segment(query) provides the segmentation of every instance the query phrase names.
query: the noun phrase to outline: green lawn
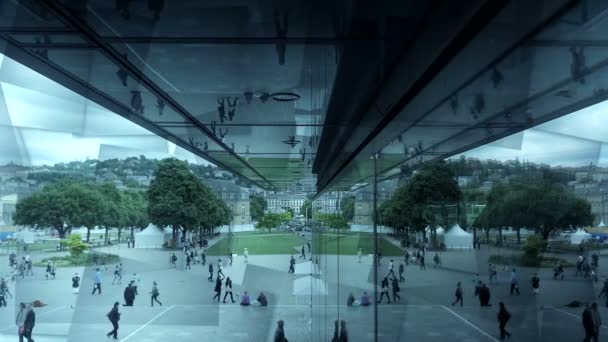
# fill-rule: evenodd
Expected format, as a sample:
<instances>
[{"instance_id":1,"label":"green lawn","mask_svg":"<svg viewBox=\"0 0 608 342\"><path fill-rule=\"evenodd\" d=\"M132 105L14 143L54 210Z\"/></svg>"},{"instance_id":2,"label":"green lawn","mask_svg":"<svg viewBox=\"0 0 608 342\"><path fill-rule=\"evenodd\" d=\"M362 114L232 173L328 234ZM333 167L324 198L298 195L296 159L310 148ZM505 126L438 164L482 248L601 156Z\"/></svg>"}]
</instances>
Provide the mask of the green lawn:
<instances>
[{"instance_id":1,"label":"green lawn","mask_svg":"<svg viewBox=\"0 0 608 342\"><path fill-rule=\"evenodd\" d=\"M242 256L244 248L248 248L249 254L264 254L268 255L279 254L298 254L298 248L307 243L303 237L291 233L281 232L266 233L262 232L249 232L245 233L237 233L231 238L225 237L208 249L208 255L227 255L229 250ZM341 233L340 237L333 233L322 234L315 234L313 237L313 246L319 254L342 255L356 255L360 247L364 255L373 253L374 241L371 234L359 233L349 233ZM403 251L398 247L379 237L378 242L378 246L383 256L399 256L403 255Z\"/></svg>"},{"instance_id":2,"label":"green lawn","mask_svg":"<svg viewBox=\"0 0 608 342\"><path fill-rule=\"evenodd\" d=\"M250 255L259 254L264 254L268 255L277 254L297 254L297 247L306 244L306 240L302 237L288 232L282 233L273 233L253 232L251 233L236 233L232 238L226 237L223 238L208 249L207 254L220 256L227 255L229 251L242 255L245 247L247 248Z\"/></svg>"},{"instance_id":3,"label":"green lawn","mask_svg":"<svg viewBox=\"0 0 608 342\"><path fill-rule=\"evenodd\" d=\"M313 239L314 241L313 245L318 249L319 254L339 255L356 255L360 247L364 255L373 254L374 248L374 241L372 234L360 233L354 233L346 234L342 233L338 236L334 234L329 233L321 235L314 235ZM405 253L398 247L382 238L378 237L378 248L383 256L401 256Z\"/></svg>"}]
</instances>

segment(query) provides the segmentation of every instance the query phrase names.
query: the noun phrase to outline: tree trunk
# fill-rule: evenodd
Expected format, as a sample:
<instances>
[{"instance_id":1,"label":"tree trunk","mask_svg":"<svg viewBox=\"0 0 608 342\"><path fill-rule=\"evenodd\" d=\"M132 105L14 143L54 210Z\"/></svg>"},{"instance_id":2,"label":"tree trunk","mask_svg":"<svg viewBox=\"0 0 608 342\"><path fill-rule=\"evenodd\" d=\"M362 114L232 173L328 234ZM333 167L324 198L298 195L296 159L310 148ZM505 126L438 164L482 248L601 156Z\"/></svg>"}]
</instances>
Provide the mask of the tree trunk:
<instances>
[{"instance_id":1,"label":"tree trunk","mask_svg":"<svg viewBox=\"0 0 608 342\"><path fill-rule=\"evenodd\" d=\"M521 243L520 228L516 228L517 239L517 243L519 244Z\"/></svg>"},{"instance_id":2,"label":"tree trunk","mask_svg":"<svg viewBox=\"0 0 608 342\"><path fill-rule=\"evenodd\" d=\"M90 241L90 234L91 228L89 228L87 227L86 243L89 243Z\"/></svg>"},{"instance_id":3,"label":"tree trunk","mask_svg":"<svg viewBox=\"0 0 608 342\"><path fill-rule=\"evenodd\" d=\"M58 234L58 236L60 239L64 239L65 238L66 230L64 227L57 227L55 228Z\"/></svg>"},{"instance_id":4,"label":"tree trunk","mask_svg":"<svg viewBox=\"0 0 608 342\"><path fill-rule=\"evenodd\" d=\"M502 246L502 228L503 227L499 228L499 232L498 243L499 246Z\"/></svg>"},{"instance_id":5,"label":"tree trunk","mask_svg":"<svg viewBox=\"0 0 608 342\"><path fill-rule=\"evenodd\" d=\"M121 234L122 228L118 227L120 228L116 228L118 229L118 243L120 243L121 239Z\"/></svg>"},{"instance_id":6,"label":"tree trunk","mask_svg":"<svg viewBox=\"0 0 608 342\"><path fill-rule=\"evenodd\" d=\"M489 245L490 243L490 236L489 238L490 229L488 228L486 228L486 241Z\"/></svg>"},{"instance_id":7,"label":"tree trunk","mask_svg":"<svg viewBox=\"0 0 608 342\"><path fill-rule=\"evenodd\" d=\"M134 227L130 227L130 239L133 243L134 239Z\"/></svg>"},{"instance_id":8,"label":"tree trunk","mask_svg":"<svg viewBox=\"0 0 608 342\"><path fill-rule=\"evenodd\" d=\"M108 238L109 228L107 227L105 227L105 231L104 244L107 245L108 243Z\"/></svg>"}]
</instances>

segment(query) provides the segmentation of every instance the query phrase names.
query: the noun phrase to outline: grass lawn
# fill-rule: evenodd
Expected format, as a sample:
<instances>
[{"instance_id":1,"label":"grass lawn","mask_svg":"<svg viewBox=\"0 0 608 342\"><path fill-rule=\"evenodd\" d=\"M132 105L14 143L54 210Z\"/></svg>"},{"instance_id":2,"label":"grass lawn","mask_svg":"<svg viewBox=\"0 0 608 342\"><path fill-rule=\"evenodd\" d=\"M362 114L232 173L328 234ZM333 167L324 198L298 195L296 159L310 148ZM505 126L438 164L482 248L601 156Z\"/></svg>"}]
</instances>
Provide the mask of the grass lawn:
<instances>
[{"instance_id":1,"label":"grass lawn","mask_svg":"<svg viewBox=\"0 0 608 342\"><path fill-rule=\"evenodd\" d=\"M279 232L267 233L261 231L257 232L237 233L231 238L225 237L212 246L208 250L208 255L227 255L229 250L240 255L243 253L244 248L248 248L249 254L267 255L278 254L299 254L298 247L306 244L306 239L298 235L286 232ZM313 249L317 248L317 254L344 255L356 255L360 247L362 250L363 254L373 254L374 241L371 234L350 233L343 233L339 236L333 233L321 234L315 234L313 237ZM383 256L399 256L403 255L403 251L398 247L379 237L378 242L378 246Z\"/></svg>"},{"instance_id":2,"label":"grass lawn","mask_svg":"<svg viewBox=\"0 0 608 342\"><path fill-rule=\"evenodd\" d=\"M256 232L249 233L238 233L231 237L224 237L207 250L208 255L212 255L223 256L227 255L229 251L242 255L244 248L247 248L250 255L259 254L297 254L297 247L306 244L306 240L302 237L288 232L276 232L272 233Z\"/></svg>"},{"instance_id":3,"label":"grass lawn","mask_svg":"<svg viewBox=\"0 0 608 342\"><path fill-rule=\"evenodd\" d=\"M45 241L41 242L36 242L31 244L27 244L27 250L28 252L44 250L55 250L58 243L58 241ZM16 244L18 243L10 242L12 243L4 243L0 245L0 249L5 250L13 250L18 247L20 251L23 251L23 243Z\"/></svg>"},{"instance_id":4,"label":"grass lawn","mask_svg":"<svg viewBox=\"0 0 608 342\"><path fill-rule=\"evenodd\" d=\"M372 234L360 233L341 234L340 236L330 233L325 234L315 234L313 237L313 248L317 248L319 254L342 255L356 255L360 247L364 255L373 254L374 248L374 241ZM401 256L404 254L403 250L391 243L380 237L378 239L378 248L382 255L383 256Z\"/></svg>"}]
</instances>

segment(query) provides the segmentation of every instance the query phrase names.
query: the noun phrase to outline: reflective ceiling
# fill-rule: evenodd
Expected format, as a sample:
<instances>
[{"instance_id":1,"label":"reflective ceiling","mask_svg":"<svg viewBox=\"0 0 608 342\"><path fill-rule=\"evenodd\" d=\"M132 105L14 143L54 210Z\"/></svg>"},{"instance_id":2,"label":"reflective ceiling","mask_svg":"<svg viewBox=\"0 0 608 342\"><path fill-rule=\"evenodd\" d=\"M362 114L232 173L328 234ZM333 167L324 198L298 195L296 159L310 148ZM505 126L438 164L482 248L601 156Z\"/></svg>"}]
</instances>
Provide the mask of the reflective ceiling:
<instances>
[{"instance_id":1,"label":"reflective ceiling","mask_svg":"<svg viewBox=\"0 0 608 342\"><path fill-rule=\"evenodd\" d=\"M604 100L608 94L602 83L607 45L601 36L608 28L604 1L525 0L417 1L260 1L65 0L0 1L0 49L2 53L91 101L91 108L120 115L183 151L189 152L268 189L317 174L319 192L331 188L345 188L368 181L374 172L372 156L377 156L377 172L388 174L398 172L401 165L415 166L427 161L449 157ZM48 124L68 127L67 117L58 112L49 114ZM93 129L123 130L109 121L92 125ZM17 120L27 121L29 108L23 107ZM34 85L28 88L53 96L52 91Z\"/></svg>"}]
</instances>

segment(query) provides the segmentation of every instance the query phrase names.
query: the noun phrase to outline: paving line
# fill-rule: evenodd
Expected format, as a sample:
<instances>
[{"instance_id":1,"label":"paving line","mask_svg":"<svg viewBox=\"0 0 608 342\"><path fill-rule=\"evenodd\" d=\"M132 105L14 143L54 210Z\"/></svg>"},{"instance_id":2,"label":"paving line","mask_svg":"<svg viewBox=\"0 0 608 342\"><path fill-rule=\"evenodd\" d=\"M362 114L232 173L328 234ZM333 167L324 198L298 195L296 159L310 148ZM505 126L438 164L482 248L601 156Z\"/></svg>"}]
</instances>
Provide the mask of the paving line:
<instances>
[{"instance_id":1,"label":"paving line","mask_svg":"<svg viewBox=\"0 0 608 342\"><path fill-rule=\"evenodd\" d=\"M469 321L452 310L443 305L440 306L453 315L461 320L479 332L487 337L491 340L497 342L499 342L496 338L490 335Z\"/></svg>"},{"instance_id":2,"label":"paving line","mask_svg":"<svg viewBox=\"0 0 608 342\"><path fill-rule=\"evenodd\" d=\"M127 340L146 327L159 318L175 306L176 305L172 305L167 308L155 316L137 329L132 332L122 339L121 338L121 342L127 341Z\"/></svg>"},{"instance_id":3,"label":"paving line","mask_svg":"<svg viewBox=\"0 0 608 342\"><path fill-rule=\"evenodd\" d=\"M547 307L564 314L574 318L578 320L582 320L582 317L580 317L576 315L561 309L551 306L547 306ZM608 326L604 325L600 326L605 329L608 329Z\"/></svg>"},{"instance_id":4,"label":"paving line","mask_svg":"<svg viewBox=\"0 0 608 342\"><path fill-rule=\"evenodd\" d=\"M63 305L65 306L60 306L56 308L46 311L41 312L37 312L36 314L38 317L55 312L67 307L67 305ZM0 329L0 331L5 331L11 329L16 328L16 325L13 325Z\"/></svg>"}]
</instances>

